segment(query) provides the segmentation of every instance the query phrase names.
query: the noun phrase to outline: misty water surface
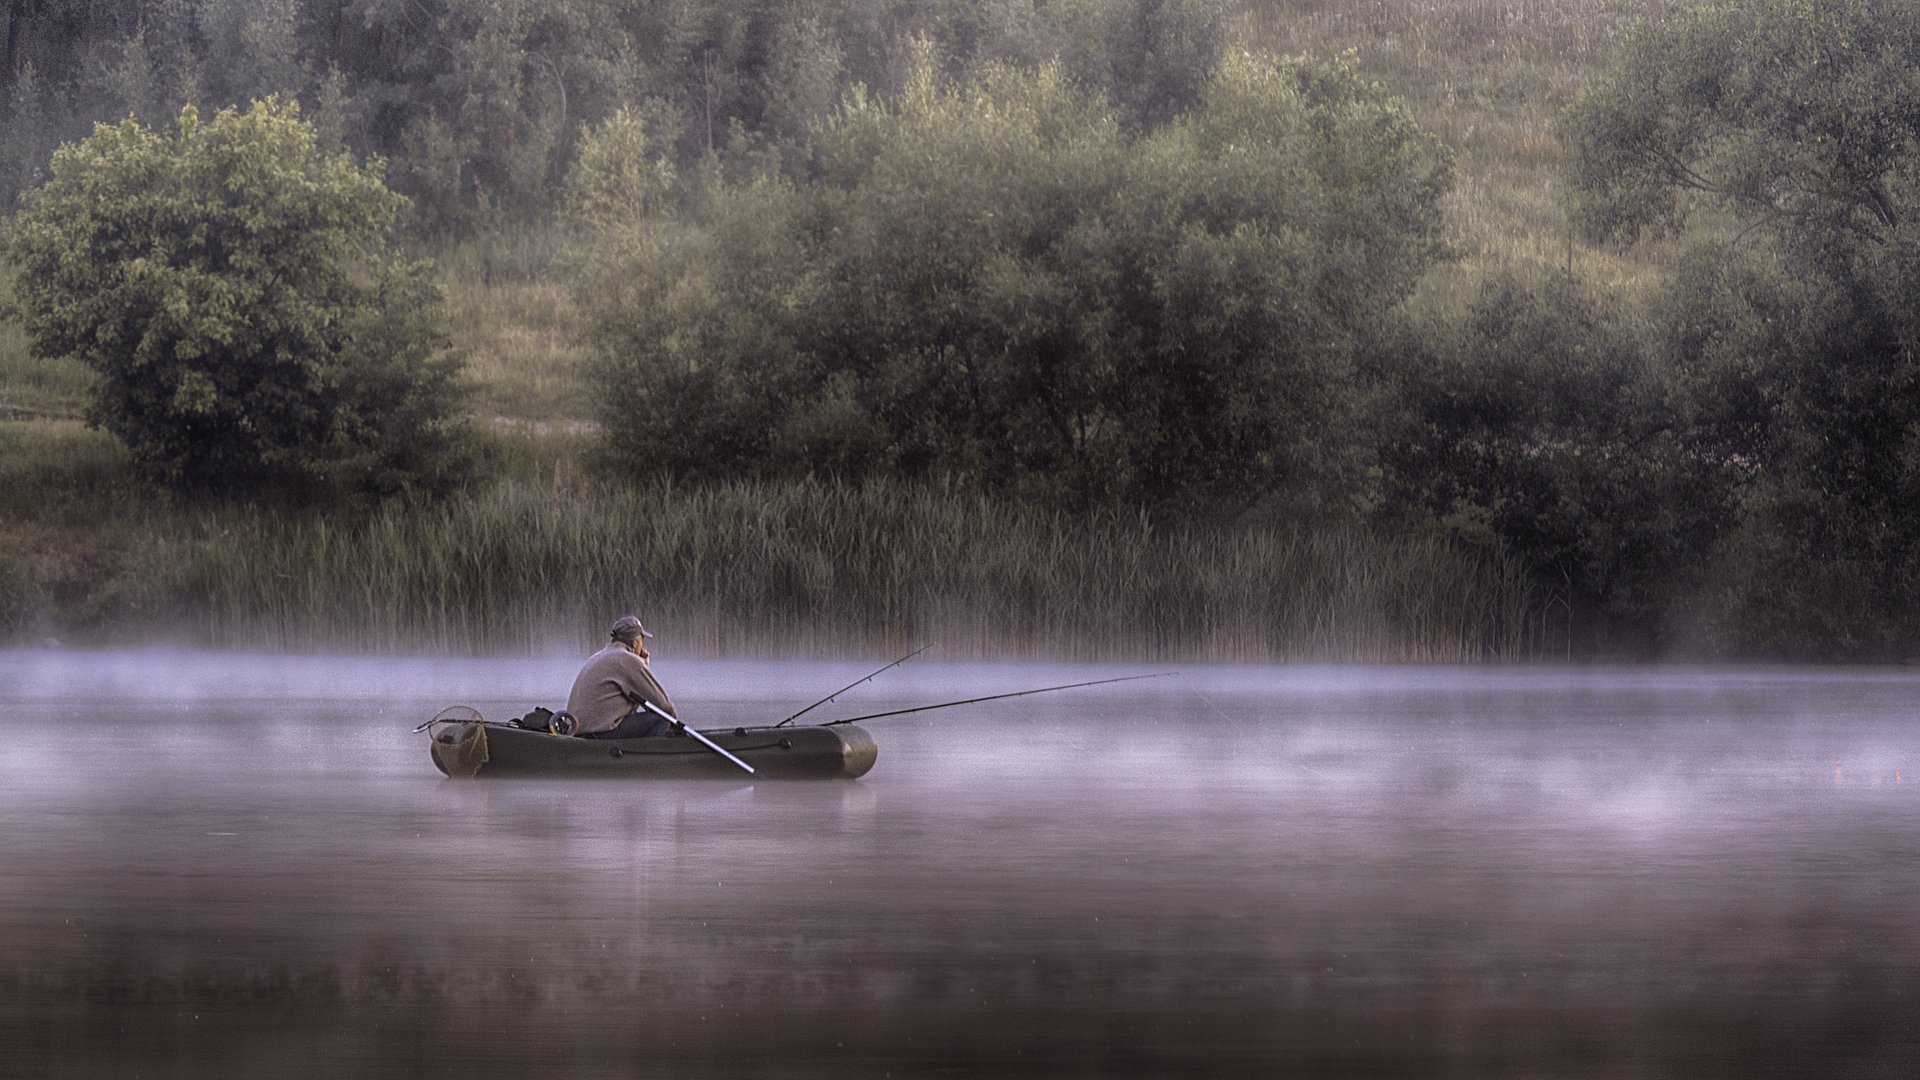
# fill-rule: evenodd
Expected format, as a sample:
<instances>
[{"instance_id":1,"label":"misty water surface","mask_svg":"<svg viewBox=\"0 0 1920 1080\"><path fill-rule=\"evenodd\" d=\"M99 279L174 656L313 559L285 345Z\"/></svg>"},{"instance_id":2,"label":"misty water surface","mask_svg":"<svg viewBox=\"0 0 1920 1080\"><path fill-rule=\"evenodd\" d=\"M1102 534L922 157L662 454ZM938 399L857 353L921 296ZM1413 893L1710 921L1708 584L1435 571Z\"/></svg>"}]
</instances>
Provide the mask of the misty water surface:
<instances>
[{"instance_id":1,"label":"misty water surface","mask_svg":"<svg viewBox=\"0 0 1920 1080\"><path fill-rule=\"evenodd\" d=\"M1190 668L1173 677L873 722L879 765L857 783L445 782L410 727L455 701L497 718L563 700L576 660L395 660L0 652L7 709L0 765L0 1076L1245 1076L1902 1077L1920 1072L1915 705L1920 676L1901 670ZM775 720L888 660L761 663L680 659L662 649L655 668L686 714L716 727ZM828 717L1135 672L1120 667L915 662L817 712Z\"/></svg>"}]
</instances>

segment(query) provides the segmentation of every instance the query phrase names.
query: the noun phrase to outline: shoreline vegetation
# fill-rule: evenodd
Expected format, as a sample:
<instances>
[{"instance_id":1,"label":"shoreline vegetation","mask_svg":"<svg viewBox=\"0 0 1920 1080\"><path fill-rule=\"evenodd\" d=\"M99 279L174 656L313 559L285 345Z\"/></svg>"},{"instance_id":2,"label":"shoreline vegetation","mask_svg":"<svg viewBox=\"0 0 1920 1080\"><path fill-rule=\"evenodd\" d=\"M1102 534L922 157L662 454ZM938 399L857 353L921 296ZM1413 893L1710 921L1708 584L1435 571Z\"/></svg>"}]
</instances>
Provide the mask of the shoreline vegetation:
<instances>
[{"instance_id":1,"label":"shoreline vegetation","mask_svg":"<svg viewBox=\"0 0 1920 1080\"><path fill-rule=\"evenodd\" d=\"M679 648L695 652L833 654L939 641L948 656L1031 656L1066 659L1474 661L1524 655L1535 602L1519 566L1477 557L1446 540L1382 542L1356 532L1298 534L1257 524L1221 530L1155 527L1140 518L1073 519L972 494L873 484L862 487L744 482L690 489L555 488L510 481L475 497L412 513L384 509L356 527L310 518L248 517L188 553L167 596L199 638L213 645L385 652L427 646L481 652L535 652L579 639L606 621L610 597L636 597Z\"/></svg>"},{"instance_id":2,"label":"shoreline vegetation","mask_svg":"<svg viewBox=\"0 0 1920 1080\"><path fill-rule=\"evenodd\" d=\"M360 518L181 505L141 487L112 439L81 424L92 376L76 365L31 359L17 323L0 319L0 641L21 644L139 641L271 649L522 651L591 641L608 612L631 605L672 627L679 646L712 652L879 650L938 634L948 655L1238 660L1479 661L1561 656L1568 627L1565 605L1495 546L1430 535L1387 539L1357 528L1305 532L1271 522L1157 528L1125 515L1077 521L978 493L896 484L733 483L712 489L621 489L590 478L586 352L572 334L576 314L554 270L562 246L553 227L511 226L428 247L440 265L493 478L418 513L394 506ZM1461 307L1494 269L1561 260L1550 122L1636 6L1613 0L1544 4L1359 5L1337 2L1247 6L1232 18L1235 40L1277 52L1331 55L1347 48L1460 154L1461 178L1449 200L1462 258L1428 273L1416 304ZM1635 262L1583 252L1619 279L1644 272Z\"/></svg>"},{"instance_id":3,"label":"shoreline vegetation","mask_svg":"<svg viewBox=\"0 0 1920 1080\"><path fill-rule=\"evenodd\" d=\"M0 75L0 196L50 188L48 157L109 114L129 147L202 106L212 128L243 107L406 198L380 233L420 300L313 318L302 381L260 396L295 418L343 386L352 400L271 452L334 484L222 486L226 456L194 474L90 426L119 361L126 416L151 408L189 467L222 408L253 433L261 378L156 380L122 345L241 371L227 325L157 345L139 336L143 292L104 330L92 282L70 289L70 323L33 329L31 250L61 259L78 212L22 207L0 230L18 265L1 267L0 644L160 644L275 651L523 653L579 648L627 608L670 630L678 648L712 655L886 653L937 637L953 657L1435 663L1600 659L1893 661L1920 653L1920 408L1909 384L1920 331L1907 301L1920 274L1905 185L1856 203L1812 183L1802 228L1769 230L1739 182L1836 142L1821 133L1907 129L1914 0L1858 0L1827 9L1604 0L1167 0L762 6L751 17L710 2L466 10L393 24L309 17L332 0L228 13L247 24L211 35L213 5L191 0L162 14L19 25L19 65ZM339 377L342 349L380 375L383 335L464 365L420 410L393 409L408 379ZM1879 96L1832 89L1818 57L1774 79L1779 42L1883 35L1855 80ZM1634 132L1701 138L1655 149L1726 180L1723 190L1673 190ZM1751 95L1751 117L1687 81L1662 76L1706 66ZM1910 137L1875 145L1877 175L1911 176ZM285 341L264 335L243 356L284 375ZM1831 104L1798 135L1780 134L1807 101Z\"/></svg>"},{"instance_id":4,"label":"shoreline vegetation","mask_svg":"<svg viewBox=\"0 0 1920 1080\"><path fill-rule=\"evenodd\" d=\"M1082 660L1475 662L1537 655L1549 604L1515 561L1441 537L1385 541L1357 530L1300 532L1262 522L1219 528L1157 526L1140 516L1071 517L974 493L905 486L743 482L688 488L635 488L547 476L506 480L425 508L389 505L352 521L316 514L174 507L102 484L115 448L96 433L84 433L51 478L69 495L41 553L0 562L0 607L14 641L85 644L132 640L268 651L543 653L589 642L617 607L637 606L685 651L706 654L824 655L892 649L937 639L948 656Z\"/></svg>"}]
</instances>

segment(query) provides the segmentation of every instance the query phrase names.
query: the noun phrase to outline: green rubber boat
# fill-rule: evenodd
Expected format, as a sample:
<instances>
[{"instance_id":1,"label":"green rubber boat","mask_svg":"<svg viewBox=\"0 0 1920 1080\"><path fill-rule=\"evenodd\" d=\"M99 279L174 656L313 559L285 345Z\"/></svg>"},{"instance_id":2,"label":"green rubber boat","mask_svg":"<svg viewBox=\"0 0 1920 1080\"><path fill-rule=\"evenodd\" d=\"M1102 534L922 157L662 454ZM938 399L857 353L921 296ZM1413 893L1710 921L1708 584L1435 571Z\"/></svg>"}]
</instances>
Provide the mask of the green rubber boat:
<instances>
[{"instance_id":1,"label":"green rubber boat","mask_svg":"<svg viewBox=\"0 0 1920 1080\"><path fill-rule=\"evenodd\" d=\"M434 764L445 775L455 778L483 776L622 776L670 779L852 779L866 774L875 763L878 748L868 732L854 725L735 728L699 733L754 769L752 775L698 740L682 734L636 739L587 739L485 721L468 709L469 718L436 718L427 725Z\"/></svg>"},{"instance_id":2,"label":"green rubber boat","mask_svg":"<svg viewBox=\"0 0 1920 1080\"><path fill-rule=\"evenodd\" d=\"M463 705L450 706L414 730L428 732L434 765L448 777L567 775L750 779L854 779L870 771L878 754L873 738L857 722L1070 689L1162 677L1169 673L1117 677L889 710L813 725L782 726L924 650L925 646L794 714L779 725L703 731L689 727L653 705L646 706L675 725L671 735L636 739L586 739L564 734L554 712L540 707L508 724L487 722L478 711Z\"/></svg>"}]
</instances>

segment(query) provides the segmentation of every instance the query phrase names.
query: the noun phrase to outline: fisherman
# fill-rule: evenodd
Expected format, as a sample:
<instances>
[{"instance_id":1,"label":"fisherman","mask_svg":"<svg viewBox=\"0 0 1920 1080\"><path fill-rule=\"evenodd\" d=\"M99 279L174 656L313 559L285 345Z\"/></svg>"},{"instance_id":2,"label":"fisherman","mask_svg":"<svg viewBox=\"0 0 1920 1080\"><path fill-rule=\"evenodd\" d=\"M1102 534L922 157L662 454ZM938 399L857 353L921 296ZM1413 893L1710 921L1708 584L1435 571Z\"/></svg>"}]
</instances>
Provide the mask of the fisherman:
<instances>
[{"instance_id":1,"label":"fisherman","mask_svg":"<svg viewBox=\"0 0 1920 1080\"><path fill-rule=\"evenodd\" d=\"M587 660L572 686L567 707L578 723L577 735L588 738L631 738L667 735L674 725L645 706L649 702L677 718L677 710L650 670L650 653L645 642L651 635L634 615L623 615L611 625L611 642Z\"/></svg>"}]
</instances>

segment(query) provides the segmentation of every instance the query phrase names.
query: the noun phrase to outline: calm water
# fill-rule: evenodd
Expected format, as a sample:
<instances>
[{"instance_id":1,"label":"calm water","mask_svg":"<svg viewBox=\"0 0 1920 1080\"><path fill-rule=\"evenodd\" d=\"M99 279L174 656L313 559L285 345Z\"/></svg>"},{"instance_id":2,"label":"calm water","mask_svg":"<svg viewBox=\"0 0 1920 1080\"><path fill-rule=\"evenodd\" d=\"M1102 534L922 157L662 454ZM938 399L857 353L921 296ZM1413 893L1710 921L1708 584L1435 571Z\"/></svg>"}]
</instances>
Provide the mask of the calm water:
<instances>
[{"instance_id":1,"label":"calm water","mask_svg":"<svg viewBox=\"0 0 1920 1080\"><path fill-rule=\"evenodd\" d=\"M1892 670L1190 668L1179 676L873 722L880 763L863 781L815 784L443 781L411 726L456 701L498 719L563 698L575 661L344 660L143 654L0 653L0 689L8 700L0 772L0 1077L720 1076L1911 1077L1920 1073L1920 673ZM761 664L678 659L662 652L655 669L687 713L718 726L777 719L883 662ZM915 661L816 712L828 717L1133 672L1111 667L971 666Z\"/></svg>"}]
</instances>

